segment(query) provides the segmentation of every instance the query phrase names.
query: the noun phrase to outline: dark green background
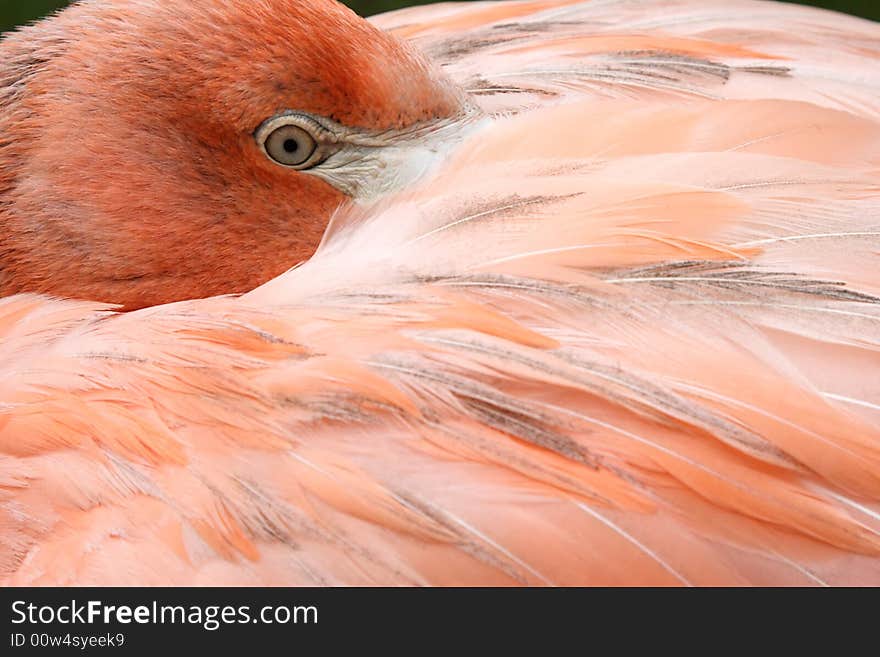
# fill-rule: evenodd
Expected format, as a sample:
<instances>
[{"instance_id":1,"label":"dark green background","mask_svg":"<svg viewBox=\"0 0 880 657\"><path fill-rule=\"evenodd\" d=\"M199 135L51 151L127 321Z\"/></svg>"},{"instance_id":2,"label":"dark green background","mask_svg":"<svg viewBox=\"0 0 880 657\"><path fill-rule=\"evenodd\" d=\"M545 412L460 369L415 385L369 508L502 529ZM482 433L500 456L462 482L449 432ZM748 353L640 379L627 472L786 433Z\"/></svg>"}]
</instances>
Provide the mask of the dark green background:
<instances>
[{"instance_id":1,"label":"dark green background","mask_svg":"<svg viewBox=\"0 0 880 657\"><path fill-rule=\"evenodd\" d=\"M41 16L50 11L68 4L67 0L0 0L0 31L5 31L15 26ZM880 0L806 0L798 3L813 5L828 8L878 20L880 20ZM427 0L345 0L347 4L363 15L369 15L413 4L424 4ZM173 1L187 1L185 0L169 0Z\"/></svg>"}]
</instances>

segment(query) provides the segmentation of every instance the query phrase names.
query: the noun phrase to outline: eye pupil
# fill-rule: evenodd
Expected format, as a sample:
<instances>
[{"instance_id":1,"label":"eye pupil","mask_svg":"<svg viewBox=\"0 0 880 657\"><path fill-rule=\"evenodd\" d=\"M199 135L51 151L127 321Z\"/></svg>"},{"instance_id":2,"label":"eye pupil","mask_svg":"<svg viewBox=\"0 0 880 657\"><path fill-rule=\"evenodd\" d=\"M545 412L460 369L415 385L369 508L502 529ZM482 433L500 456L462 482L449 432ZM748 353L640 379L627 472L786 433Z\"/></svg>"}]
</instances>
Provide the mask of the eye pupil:
<instances>
[{"instance_id":1,"label":"eye pupil","mask_svg":"<svg viewBox=\"0 0 880 657\"><path fill-rule=\"evenodd\" d=\"M290 153L294 153L298 150L299 146L298 142L293 139L285 139L283 146L285 152Z\"/></svg>"}]
</instances>

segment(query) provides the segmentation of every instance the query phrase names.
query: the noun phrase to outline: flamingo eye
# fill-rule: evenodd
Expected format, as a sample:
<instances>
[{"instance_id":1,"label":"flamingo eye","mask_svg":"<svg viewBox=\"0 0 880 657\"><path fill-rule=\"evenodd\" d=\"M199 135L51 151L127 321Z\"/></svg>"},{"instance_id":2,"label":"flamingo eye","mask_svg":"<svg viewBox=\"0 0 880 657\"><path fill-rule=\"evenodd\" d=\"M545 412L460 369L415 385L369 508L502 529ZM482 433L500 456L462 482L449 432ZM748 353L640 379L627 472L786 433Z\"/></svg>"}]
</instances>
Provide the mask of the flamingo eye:
<instances>
[{"instance_id":1,"label":"flamingo eye","mask_svg":"<svg viewBox=\"0 0 880 657\"><path fill-rule=\"evenodd\" d=\"M279 165L299 170L309 169L321 163L335 150L333 134L316 119L302 112L287 112L266 120L257 129L254 134L257 143L266 156Z\"/></svg>"},{"instance_id":2,"label":"flamingo eye","mask_svg":"<svg viewBox=\"0 0 880 657\"><path fill-rule=\"evenodd\" d=\"M301 169L307 168L315 163L311 161L317 149L317 143L314 137L298 125L289 124L276 128L266 136L263 146L267 155L278 164Z\"/></svg>"}]
</instances>

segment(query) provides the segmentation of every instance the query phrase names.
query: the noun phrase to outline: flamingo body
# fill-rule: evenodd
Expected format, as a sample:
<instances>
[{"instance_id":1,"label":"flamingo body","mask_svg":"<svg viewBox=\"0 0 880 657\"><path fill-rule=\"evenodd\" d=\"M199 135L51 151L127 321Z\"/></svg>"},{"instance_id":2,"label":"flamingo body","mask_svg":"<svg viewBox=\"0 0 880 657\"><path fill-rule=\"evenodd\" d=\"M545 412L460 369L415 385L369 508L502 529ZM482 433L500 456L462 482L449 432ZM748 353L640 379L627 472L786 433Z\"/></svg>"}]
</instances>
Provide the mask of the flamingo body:
<instances>
[{"instance_id":1,"label":"flamingo body","mask_svg":"<svg viewBox=\"0 0 880 657\"><path fill-rule=\"evenodd\" d=\"M0 573L6 584L226 585L879 585L880 581L880 300L880 26L841 15L774 3L675 0L626 3L543 1L431 5L380 16L373 23L426 53L469 97L428 84L432 117L486 114L428 176L369 203L350 202L335 214L314 257L246 294L180 301L121 314L105 304L19 294L0 300Z\"/></svg>"}]
</instances>

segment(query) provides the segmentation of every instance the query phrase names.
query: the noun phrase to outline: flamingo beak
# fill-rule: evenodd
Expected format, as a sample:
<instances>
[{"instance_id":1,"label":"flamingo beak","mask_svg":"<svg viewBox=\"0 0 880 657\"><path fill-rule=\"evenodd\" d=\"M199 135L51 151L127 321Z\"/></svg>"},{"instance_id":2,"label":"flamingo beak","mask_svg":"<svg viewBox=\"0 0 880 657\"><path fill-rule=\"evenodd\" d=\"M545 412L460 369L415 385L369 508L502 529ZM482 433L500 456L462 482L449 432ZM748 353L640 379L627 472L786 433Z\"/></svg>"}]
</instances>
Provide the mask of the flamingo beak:
<instances>
[{"instance_id":1,"label":"flamingo beak","mask_svg":"<svg viewBox=\"0 0 880 657\"><path fill-rule=\"evenodd\" d=\"M357 202L370 203L385 195L405 188L434 171L458 147L492 121L476 107L470 107L457 116L398 130L388 130L380 133L352 132L344 137L345 145L320 165L303 172L322 178Z\"/></svg>"}]
</instances>

